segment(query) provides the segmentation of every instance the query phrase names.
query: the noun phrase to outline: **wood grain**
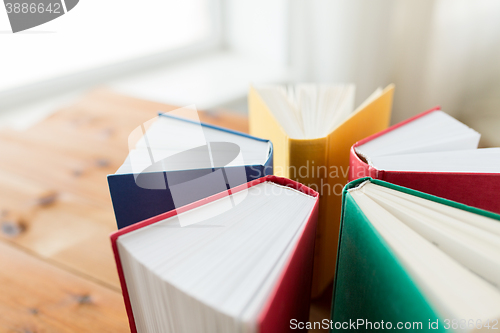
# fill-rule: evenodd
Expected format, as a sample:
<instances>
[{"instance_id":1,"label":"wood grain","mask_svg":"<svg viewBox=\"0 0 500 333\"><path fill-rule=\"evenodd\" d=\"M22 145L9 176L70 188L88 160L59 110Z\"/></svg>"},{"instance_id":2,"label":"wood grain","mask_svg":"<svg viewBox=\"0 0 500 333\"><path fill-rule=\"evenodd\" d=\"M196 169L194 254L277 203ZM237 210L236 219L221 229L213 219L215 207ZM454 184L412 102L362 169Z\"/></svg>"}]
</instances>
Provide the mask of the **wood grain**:
<instances>
[{"instance_id":1,"label":"wood grain","mask_svg":"<svg viewBox=\"0 0 500 333\"><path fill-rule=\"evenodd\" d=\"M120 293L74 275L0 241L0 261L2 265L0 272L0 332L55 332L128 332L128 325L122 298Z\"/></svg>"}]
</instances>

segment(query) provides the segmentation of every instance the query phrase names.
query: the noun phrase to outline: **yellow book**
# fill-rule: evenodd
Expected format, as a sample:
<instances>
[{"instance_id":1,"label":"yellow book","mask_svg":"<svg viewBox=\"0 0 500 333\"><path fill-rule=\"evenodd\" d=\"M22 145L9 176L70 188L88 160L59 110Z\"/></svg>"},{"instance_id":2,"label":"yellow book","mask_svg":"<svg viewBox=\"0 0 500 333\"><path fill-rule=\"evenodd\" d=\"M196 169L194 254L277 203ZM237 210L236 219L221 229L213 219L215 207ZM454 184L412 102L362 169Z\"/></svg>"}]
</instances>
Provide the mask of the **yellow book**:
<instances>
[{"instance_id":1,"label":"yellow book","mask_svg":"<svg viewBox=\"0 0 500 333\"><path fill-rule=\"evenodd\" d=\"M342 189L348 180L349 160L350 147L357 141L387 128L389 124L391 114L394 86L390 85L383 89L378 89L353 112L355 87L351 85L327 85L299 84L291 87L271 85L251 87L248 100L249 104L250 135L272 140L274 147L274 174L298 181L320 192L319 216L316 239L313 279L312 297L319 296L334 278L340 221Z\"/></svg>"}]
</instances>

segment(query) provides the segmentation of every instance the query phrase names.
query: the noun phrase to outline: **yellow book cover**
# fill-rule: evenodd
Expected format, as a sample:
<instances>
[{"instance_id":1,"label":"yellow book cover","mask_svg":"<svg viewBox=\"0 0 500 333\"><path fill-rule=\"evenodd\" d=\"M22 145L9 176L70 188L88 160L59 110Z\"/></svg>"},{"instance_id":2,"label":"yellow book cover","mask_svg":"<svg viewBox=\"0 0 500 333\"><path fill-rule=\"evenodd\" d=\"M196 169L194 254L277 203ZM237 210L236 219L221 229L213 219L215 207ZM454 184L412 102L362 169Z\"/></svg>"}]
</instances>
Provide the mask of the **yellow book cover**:
<instances>
[{"instance_id":1,"label":"yellow book cover","mask_svg":"<svg viewBox=\"0 0 500 333\"><path fill-rule=\"evenodd\" d=\"M320 295L334 278L340 221L342 189L348 181L350 147L356 142L388 127L391 115L394 86L390 85L373 93L363 104L353 111L354 91L353 86L322 86L304 85L291 92L276 86L267 86L263 88L251 87L248 95L250 134L259 137L271 140L274 146L274 174L298 181L320 192L319 216L316 239L313 277L312 296L316 297Z\"/></svg>"}]
</instances>

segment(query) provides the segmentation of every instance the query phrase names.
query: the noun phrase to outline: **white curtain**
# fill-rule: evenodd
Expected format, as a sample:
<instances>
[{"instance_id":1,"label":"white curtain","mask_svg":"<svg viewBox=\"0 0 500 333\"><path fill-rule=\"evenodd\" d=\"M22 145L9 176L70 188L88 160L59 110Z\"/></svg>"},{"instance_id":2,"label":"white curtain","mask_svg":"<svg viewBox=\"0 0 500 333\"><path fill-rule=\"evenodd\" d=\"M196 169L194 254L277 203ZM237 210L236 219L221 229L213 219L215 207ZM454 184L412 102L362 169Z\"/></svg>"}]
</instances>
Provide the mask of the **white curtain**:
<instances>
[{"instance_id":1,"label":"white curtain","mask_svg":"<svg viewBox=\"0 0 500 333\"><path fill-rule=\"evenodd\" d=\"M396 83L396 89L393 122L397 122L437 105L441 105L444 110L483 133L485 145L500 144L500 132L496 130L500 125L500 1L495 0L295 0L289 4L289 63L294 70L296 79L302 81L337 82L354 82L357 86L357 103L361 102L377 87L392 82Z\"/></svg>"}]
</instances>

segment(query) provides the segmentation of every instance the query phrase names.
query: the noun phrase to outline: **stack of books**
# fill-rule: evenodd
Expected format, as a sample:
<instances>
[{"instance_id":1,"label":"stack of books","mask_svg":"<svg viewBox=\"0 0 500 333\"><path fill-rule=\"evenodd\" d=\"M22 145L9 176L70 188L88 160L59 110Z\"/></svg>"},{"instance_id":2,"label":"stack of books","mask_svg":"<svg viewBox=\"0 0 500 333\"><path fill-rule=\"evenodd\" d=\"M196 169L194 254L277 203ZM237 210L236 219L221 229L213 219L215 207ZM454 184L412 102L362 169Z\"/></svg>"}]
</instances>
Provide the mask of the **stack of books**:
<instances>
[{"instance_id":1,"label":"stack of books","mask_svg":"<svg viewBox=\"0 0 500 333\"><path fill-rule=\"evenodd\" d=\"M358 107L354 108L355 86L300 84L293 86L266 85L251 87L249 95L249 115L251 136L167 114L139 127L131 136L129 156L115 174L107 177L119 230L111 238L126 307L132 332L285 332L320 328L338 331L353 329L368 331L384 329L472 331L500 327L500 214L500 148L478 149L480 134L436 108L389 128L394 87L379 88ZM323 294L333 282L331 318L318 323L308 322L310 300Z\"/></svg>"}]
</instances>

